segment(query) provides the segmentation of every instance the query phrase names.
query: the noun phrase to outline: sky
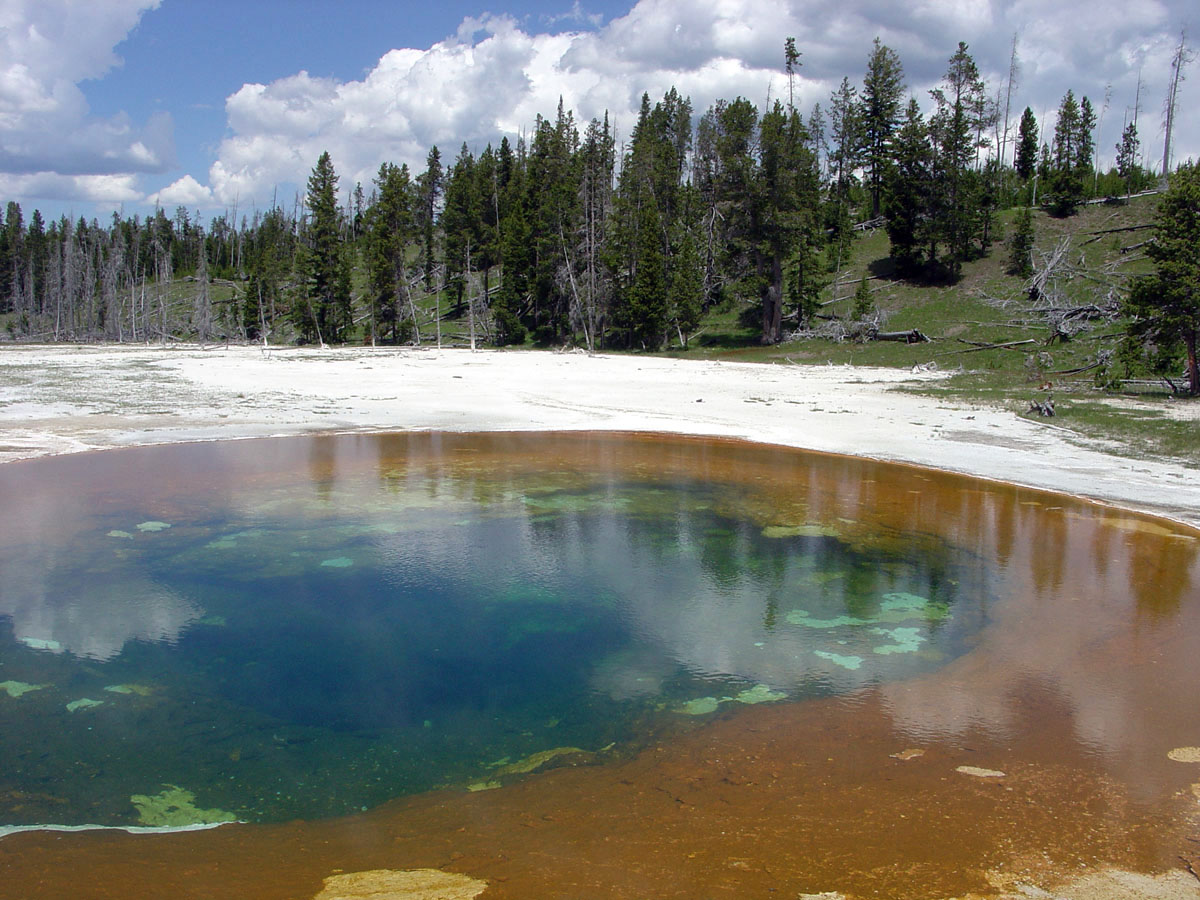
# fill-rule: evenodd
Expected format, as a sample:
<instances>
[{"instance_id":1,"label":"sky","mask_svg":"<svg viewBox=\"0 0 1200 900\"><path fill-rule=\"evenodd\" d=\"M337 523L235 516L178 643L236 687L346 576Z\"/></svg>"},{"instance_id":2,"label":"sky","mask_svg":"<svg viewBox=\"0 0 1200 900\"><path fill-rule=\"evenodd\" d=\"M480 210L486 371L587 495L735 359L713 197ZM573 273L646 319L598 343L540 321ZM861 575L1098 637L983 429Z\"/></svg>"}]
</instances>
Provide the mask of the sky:
<instances>
[{"instance_id":1,"label":"sky","mask_svg":"<svg viewBox=\"0 0 1200 900\"><path fill-rule=\"evenodd\" d=\"M674 85L700 114L716 100L745 96L761 106L788 93L782 62L785 36L793 36L803 56L793 90L800 110L827 103L844 76L860 85L874 37L899 53L908 90L925 108L959 41L966 41L994 97L1006 87L1015 37L1018 67L1012 102L1013 127L1025 105L1034 109L1049 140L1056 110L1067 89L1089 97L1101 118L1096 141L1101 164L1111 166L1123 123L1132 115L1141 74L1139 129L1147 164L1162 165L1163 111L1175 48L1195 11L1194 0L741 0L430 0L421 3L368 0L0 0L0 202L19 201L25 214L97 218L187 207L207 219L291 204L323 150L331 153L344 199L359 181L367 192L381 162L403 163L420 172L434 143L450 163L465 140L473 152L530 129L537 115L554 116L560 97L581 123L608 113L622 140L633 126L643 91L656 100ZM1200 154L1200 68L1197 61L1180 87L1172 163Z\"/></svg>"}]
</instances>

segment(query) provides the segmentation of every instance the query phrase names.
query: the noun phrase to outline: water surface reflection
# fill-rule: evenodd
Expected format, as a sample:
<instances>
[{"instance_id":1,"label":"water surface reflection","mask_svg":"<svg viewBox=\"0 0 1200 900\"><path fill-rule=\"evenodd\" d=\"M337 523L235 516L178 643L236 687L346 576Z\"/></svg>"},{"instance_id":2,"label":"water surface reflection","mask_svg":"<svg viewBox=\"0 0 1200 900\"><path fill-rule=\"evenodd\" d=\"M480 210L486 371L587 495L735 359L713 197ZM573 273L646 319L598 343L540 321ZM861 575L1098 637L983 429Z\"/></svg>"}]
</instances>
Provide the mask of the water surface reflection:
<instances>
[{"instance_id":1,"label":"water surface reflection","mask_svg":"<svg viewBox=\"0 0 1200 900\"><path fill-rule=\"evenodd\" d=\"M924 792L945 818L982 816L974 783L953 773L960 763L1007 771L1007 787L1048 816L1044 834L1030 822L1024 850L1066 860L1068 832L1079 851L1117 857L1122 829L1137 863L1171 858L1179 805L1200 775L1166 758L1171 747L1200 744L1200 709L1180 699L1200 680L1200 540L1189 530L1057 496L915 469L730 442L603 435L428 435L293 439L130 451L0 467L0 505L22 512L0 522L1 679L45 688L0 700L0 811L8 821L58 820L104 777L116 781L79 814L132 817L129 784L183 784L198 791L197 805L236 810L244 818L335 814L419 789L523 783L525 801L555 810L559 788L592 797L594 816L631 786L726 759L726 776L812 796L827 831L809 834L807 822L776 823L777 841L832 841L826 857L788 862L800 871L834 871L861 824ZM202 751L190 742L152 756L152 778L82 744L103 713L144 728L192 728L212 715L235 723ZM587 751L532 782L495 776L500 761L566 745ZM448 824L482 803L503 821L508 787L490 798L412 802L396 814ZM153 690L126 705L66 713L63 701L140 677L155 671ZM30 763L52 730L72 741L82 775ZM338 795L306 813L293 803L265 801L251 784L270 770L281 795ZM934 818L883 841L903 858L938 828ZM399 745L451 760L434 774L394 760ZM1062 825L1079 802L1102 811L1103 828ZM716 787L727 825L752 831L735 800ZM863 792L885 764L906 793ZM981 846L1011 846L996 823L978 826ZM625 797L647 829L658 814ZM927 755L898 764L891 755L915 747ZM46 726L21 717L41 702ZM802 775L841 761L817 783ZM201 709L180 719L177 698ZM307 702L287 695L303 683Z\"/></svg>"}]
</instances>

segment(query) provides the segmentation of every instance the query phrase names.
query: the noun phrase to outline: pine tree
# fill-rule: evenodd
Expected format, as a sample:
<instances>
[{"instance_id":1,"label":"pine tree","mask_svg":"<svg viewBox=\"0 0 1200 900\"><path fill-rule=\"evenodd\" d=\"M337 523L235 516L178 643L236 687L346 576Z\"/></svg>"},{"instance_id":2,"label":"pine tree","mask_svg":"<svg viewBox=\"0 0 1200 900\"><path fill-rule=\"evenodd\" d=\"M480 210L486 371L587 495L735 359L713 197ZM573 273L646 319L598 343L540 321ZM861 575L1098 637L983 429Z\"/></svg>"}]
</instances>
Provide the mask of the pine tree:
<instances>
[{"instance_id":1,"label":"pine tree","mask_svg":"<svg viewBox=\"0 0 1200 900\"><path fill-rule=\"evenodd\" d=\"M1171 347L1183 346L1189 393L1200 396L1200 364L1197 357L1200 344L1200 255L1195 251L1200 245L1200 165L1188 164L1179 168L1172 178L1168 190L1161 199L1155 222L1155 236L1146 251L1156 265L1156 273L1134 280L1125 307L1133 321L1130 330L1131 336L1142 345L1151 345L1160 349L1164 365L1157 367L1160 372L1172 363Z\"/></svg>"},{"instance_id":2,"label":"pine tree","mask_svg":"<svg viewBox=\"0 0 1200 900\"><path fill-rule=\"evenodd\" d=\"M489 143L476 162L474 195L476 202L476 246L473 250L473 263L477 271L483 272L483 299L486 304L491 295L491 271L500 262L501 188L499 164L497 155Z\"/></svg>"},{"instance_id":3,"label":"pine tree","mask_svg":"<svg viewBox=\"0 0 1200 900\"><path fill-rule=\"evenodd\" d=\"M606 115L602 123L594 119L587 128L580 151L579 216L573 235L574 250L567 262L574 301L571 328L583 332L585 344L591 351L602 336L603 324L612 302L612 280L609 265L611 258L609 243L613 205L612 181L615 164L615 141Z\"/></svg>"},{"instance_id":4,"label":"pine tree","mask_svg":"<svg viewBox=\"0 0 1200 900\"><path fill-rule=\"evenodd\" d=\"M285 309L285 283L292 268L295 245L294 223L277 206L264 215L253 231L247 250L249 278L242 311L242 327L248 337L260 338L266 343L275 327L276 321Z\"/></svg>"},{"instance_id":5,"label":"pine tree","mask_svg":"<svg viewBox=\"0 0 1200 900\"><path fill-rule=\"evenodd\" d=\"M914 276L922 271L927 260L936 257L938 235L933 226L933 154L927 127L917 101L913 97L908 105L904 122L897 135L895 146L895 169L891 172L885 195L884 211L887 221L886 227L891 246L891 255L900 273L907 276Z\"/></svg>"},{"instance_id":6,"label":"pine tree","mask_svg":"<svg viewBox=\"0 0 1200 900\"><path fill-rule=\"evenodd\" d=\"M1025 206L1018 215L1013 233L1009 240L1009 254L1008 269L1009 273L1015 276L1026 278L1033 274L1032 251L1034 244L1034 232L1031 207Z\"/></svg>"},{"instance_id":7,"label":"pine tree","mask_svg":"<svg viewBox=\"0 0 1200 900\"><path fill-rule=\"evenodd\" d=\"M800 66L800 53L797 49L794 37L788 36L785 41L785 71L788 78L789 93L788 106L789 110L794 109L794 78L796 71Z\"/></svg>"},{"instance_id":8,"label":"pine tree","mask_svg":"<svg viewBox=\"0 0 1200 900\"><path fill-rule=\"evenodd\" d=\"M426 170L419 177L419 191L421 202L418 212L422 238L423 279L426 291L434 290L434 273L436 265L436 226L444 184L444 175L439 148L435 145L429 151L426 162Z\"/></svg>"},{"instance_id":9,"label":"pine tree","mask_svg":"<svg viewBox=\"0 0 1200 900\"><path fill-rule=\"evenodd\" d=\"M973 255L973 242L981 234L976 213L979 206L980 179L974 169L985 87L966 44L961 42L952 58L941 87L931 92L939 107L930 121L930 132L935 150L934 171L937 188L935 193L934 224L945 252L939 263L948 277L957 279L963 262Z\"/></svg>"},{"instance_id":10,"label":"pine tree","mask_svg":"<svg viewBox=\"0 0 1200 900\"><path fill-rule=\"evenodd\" d=\"M554 123L539 117L527 161L526 206L533 256L531 279L531 321L536 341L545 344L561 341L570 331L570 289L562 275L566 266L565 235L570 232L577 215L578 191L578 170L576 154L579 146L579 137L572 114L566 110L561 99Z\"/></svg>"},{"instance_id":11,"label":"pine tree","mask_svg":"<svg viewBox=\"0 0 1200 900\"><path fill-rule=\"evenodd\" d=\"M304 339L330 343L342 342L347 337L351 322L350 269L342 238L342 216L337 204L336 194L338 180L328 151L322 153L308 180L307 204L309 219L305 232L304 281L293 310L297 327Z\"/></svg>"},{"instance_id":12,"label":"pine tree","mask_svg":"<svg viewBox=\"0 0 1200 900\"><path fill-rule=\"evenodd\" d=\"M382 163L375 180L376 198L364 217L365 252L372 326L372 340L381 339L399 343L414 337L420 342L406 261L409 248L415 241L416 235L413 207L415 199L407 166Z\"/></svg>"},{"instance_id":13,"label":"pine tree","mask_svg":"<svg viewBox=\"0 0 1200 900\"><path fill-rule=\"evenodd\" d=\"M838 91L831 96L829 115L831 145L830 150L831 202L825 212L825 226L829 241L830 270L838 272L847 261L853 239L852 196L857 180L854 174L862 163L863 137L862 109L857 99L857 91L844 76Z\"/></svg>"},{"instance_id":14,"label":"pine tree","mask_svg":"<svg viewBox=\"0 0 1200 900\"><path fill-rule=\"evenodd\" d=\"M669 315L676 328L682 346L686 349L690 333L698 327L703 313L703 279L704 269L696 233L692 228L682 227L682 234L675 242L676 248L669 276L668 297Z\"/></svg>"},{"instance_id":15,"label":"pine tree","mask_svg":"<svg viewBox=\"0 0 1200 900\"><path fill-rule=\"evenodd\" d=\"M475 171L475 161L465 141L446 181L444 209L440 218L444 240L444 259L446 267L446 285L450 290L456 306L461 307L466 297L474 261L470 259L473 250L477 250L479 243L478 228L481 205Z\"/></svg>"},{"instance_id":16,"label":"pine tree","mask_svg":"<svg viewBox=\"0 0 1200 900\"><path fill-rule=\"evenodd\" d=\"M863 274L855 291L851 315L856 321L863 321L876 312L875 304L870 290L867 276Z\"/></svg>"},{"instance_id":17,"label":"pine tree","mask_svg":"<svg viewBox=\"0 0 1200 900\"><path fill-rule=\"evenodd\" d=\"M849 79L844 77L839 88L830 98L829 120L831 147L831 163L835 197L839 203L848 204L854 173L862 160L863 129L860 117L861 109L857 99L857 89L850 84Z\"/></svg>"},{"instance_id":18,"label":"pine tree","mask_svg":"<svg viewBox=\"0 0 1200 900\"><path fill-rule=\"evenodd\" d=\"M1018 133L1018 140L1015 158L1014 168L1019 177L1027 181L1035 175L1037 166L1039 146L1038 126L1036 118L1031 108L1026 107L1019 124Z\"/></svg>"},{"instance_id":19,"label":"pine tree","mask_svg":"<svg viewBox=\"0 0 1200 900\"><path fill-rule=\"evenodd\" d=\"M814 293L820 290L817 249L821 240L819 222L819 186L815 158L810 149L801 119L794 109L788 113L778 101L762 118L759 131L759 162L751 212L762 307L762 343L776 343L782 339L782 321L784 311L787 267L793 265L793 292L797 306L809 303Z\"/></svg>"},{"instance_id":20,"label":"pine tree","mask_svg":"<svg viewBox=\"0 0 1200 900\"><path fill-rule=\"evenodd\" d=\"M623 309L624 314L619 324L629 332L629 346L640 346L645 349L658 350L664 339L668 303L665 264L662 248L662 225L656 210L647 203L640 212L637 233L637 257L635 269Z\"/></svg>"},{"instance_id":21,"label":"pine tree","mask_svg":"<svg viewBox=\"0 0 1200 900\"><path fill-rule=\"evenodd\" d=\"M1081 103L1076 102L1073 91L1068 90L1059 108L1055 131L1049 180L1049 192L1051 196L1051 208L1057 216L1072 216L1086 196L1088 187L1092 181L1093 138L1092 132L1096 124L1096 117L1088 98L1084 97Z\"/></svg>"},{"instance_id":22,"label":"pine tree","mask_svg":"<svg viewBox=\"0 0 1200 900\"><path fill-rule=\"evenodd\" d=\"M491 310L495 331L494 339L497 344L520 344L526 340L532 298L532 277L535 255L527 205L524 143L519 140L515 153L509 145L506 138L500 144L498 174L501 213L499 251L502 270L501 284L491 302Z\"/></svg>"},{"instance_id":23,"label":"pine tree","mask_svg":"<svg viewBox=\"0 0 1200 900\"><path fill-rule=\"evenodd\" d=\"M899 56L876 37L868 61L859 116L864 146L864 160L867 170L867 182L871 197L871 217L877 217L881 212L883 187L892 157L891 142L901 122L901 100L904 90L903 69Z\"/></svg>"},{"instance_id":24,"label":"pine tree","mask_svg":"<svg viewBox=\"0 0 1200 900\"><path fill-rule=\"evenodd\" d=\"M1118 173L1125 183L1127 196L1133 193L1134 184L1141 172L1141 168L1138 162L1140 146L1136 122L1128 122L1123 130L1121 140L1116 146L1116 164Z\"/></svg>"}]
</instances>

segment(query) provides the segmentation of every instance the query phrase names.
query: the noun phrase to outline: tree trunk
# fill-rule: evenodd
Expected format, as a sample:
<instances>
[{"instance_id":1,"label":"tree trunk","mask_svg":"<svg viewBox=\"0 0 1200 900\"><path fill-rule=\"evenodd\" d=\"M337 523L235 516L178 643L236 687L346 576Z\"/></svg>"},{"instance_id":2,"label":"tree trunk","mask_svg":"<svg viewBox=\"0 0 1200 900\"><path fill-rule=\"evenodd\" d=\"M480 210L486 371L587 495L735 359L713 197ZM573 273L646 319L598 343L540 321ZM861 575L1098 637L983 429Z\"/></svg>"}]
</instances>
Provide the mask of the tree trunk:
<instances>
[{"instance_id":1,"label":"tree trunk","mask_svg":"<svg viewBox=\"0 0 1200 900\"><path fill-rule=\"evenodd\" d=\"M783 277L782 262L779 256L775 254L770 261L770 280L767 286L763 304L762 344L774 344L780 342L782 335L782 301Z\"/></svg>"},{"instance_id":2,"label":"tree trunk","mask_svg":"<svg viewBox=\"0 0 1200 900\"><path fill-rule=\"evenodd\" d=\"M1189 387L1190 393L1195 396L1200 396L1200 365L1198 365L1197 349L1199 330L1190 330L1185 333L1184 338L1187 354L1187 360Z\"/></svg>"}]
</instances>

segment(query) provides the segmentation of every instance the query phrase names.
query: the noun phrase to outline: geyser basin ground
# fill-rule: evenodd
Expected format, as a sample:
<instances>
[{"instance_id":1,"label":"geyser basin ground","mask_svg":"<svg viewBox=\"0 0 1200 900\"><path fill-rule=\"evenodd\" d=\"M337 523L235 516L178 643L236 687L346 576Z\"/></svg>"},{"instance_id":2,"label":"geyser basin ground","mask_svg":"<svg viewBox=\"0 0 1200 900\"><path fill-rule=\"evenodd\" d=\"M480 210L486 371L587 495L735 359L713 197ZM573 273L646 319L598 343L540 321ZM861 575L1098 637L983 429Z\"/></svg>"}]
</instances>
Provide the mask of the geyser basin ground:
<instances>
[{"instance_id":1,"label":"geyser basin ground","mask_svg":"<svg viewBox=\"0 0 1200 900\"><path fill-rule=\"evenodd\" d=\"M755 896L775 890L941 898L988 887L985 871L1022 868L1047 877L1085 862L1155 870L1189 853L1200 767L1168 758L1172 748L1200 744L1200 711L1186 699L1200 668L1198 540L1187 530L1059 497L919 470L731 442L622 436L497 434L333 437L144 449L0 467L3 509L0 593L0 815L6 823L277 821L167 837L14 835L0 841L7 884L39 884L36 896L71 895L82 873L109 872L114 896L187 895L311 897L334 869L448 867L489 881L490 896Z\"/></svg>"}]
</instances>

